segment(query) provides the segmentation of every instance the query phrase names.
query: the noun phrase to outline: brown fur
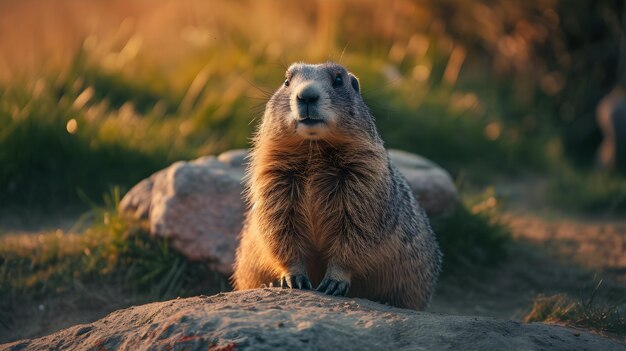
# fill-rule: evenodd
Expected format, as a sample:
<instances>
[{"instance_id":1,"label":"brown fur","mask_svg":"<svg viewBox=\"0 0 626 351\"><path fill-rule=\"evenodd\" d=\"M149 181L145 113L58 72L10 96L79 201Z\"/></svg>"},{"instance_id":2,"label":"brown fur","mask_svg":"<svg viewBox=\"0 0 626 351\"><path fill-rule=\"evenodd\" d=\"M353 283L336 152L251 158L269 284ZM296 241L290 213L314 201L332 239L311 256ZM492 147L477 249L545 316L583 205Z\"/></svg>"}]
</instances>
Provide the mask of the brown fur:
<instances>
[{"instance_id":1,"label":"brown fur","mask_svg":"<svg viewBox=\"0 0 626 351\"><path fill-rule=\"evenodd\" d=\"M405 181L390 162L382 143L371 124L361 122L356 118L368 118L369 112L359 105L360 96L346 95L355 102L354 113L340 113L338 121L331 122L323 138L312 140L303 138L292 130L292 123L279 115L286 113L281 101L284 97L277 93L269 104L264 119L254 140L248 173L248 190L249 210L237 253L233 284L237 290L257 288L286 276L302 274L309 277L315 287L324 278L350 283L349 296L363 297L399 306L421 309L428 303L439 271L440 254L424 213L418 208Z\"/></svg>"}]
</instances>

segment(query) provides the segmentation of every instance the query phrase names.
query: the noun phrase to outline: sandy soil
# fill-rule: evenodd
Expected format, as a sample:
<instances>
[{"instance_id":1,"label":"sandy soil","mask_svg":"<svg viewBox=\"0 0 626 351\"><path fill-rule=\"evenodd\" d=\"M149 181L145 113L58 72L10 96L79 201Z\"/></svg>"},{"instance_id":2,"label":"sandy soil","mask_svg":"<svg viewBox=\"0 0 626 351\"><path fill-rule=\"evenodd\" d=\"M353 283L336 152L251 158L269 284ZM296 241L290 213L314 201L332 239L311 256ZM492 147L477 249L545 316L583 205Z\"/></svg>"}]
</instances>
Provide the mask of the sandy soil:
<instances>
[{"instance_id":1,"label":"sandy soil","mask_svg":"<svg viewBox=\"0 0 626 351\"><path fill-rule=\"evenodd\" d=\"M626 220L585 218L543 218L538 215L529 213L521 214L508 213L504 216L504 220L511 227L514 238L527 240L544 248L552 256L560 258L563 262L570 262L590 270L605 273L622 282L626 283Z\"/></svg>"},{"instance_id":2,"label":"sandy soil","mask_svg":"<svg viewBox=\"0 0 626 351\"><path fill-rule=\"evenodd\" d=\"M275 350L317 350L321 349L340 350L506 350L626 350L625 344L583 331L538 323L524 324L512 321L474 316L456 316L414 311L387 306L362 299L351 299L304 291L268 288L173 300L139 306L117 311L96 322L72 327L40 339L19 341L11 345L0 345L0 350L100 349L131 350Z\"/></svg>"}]
</instances>

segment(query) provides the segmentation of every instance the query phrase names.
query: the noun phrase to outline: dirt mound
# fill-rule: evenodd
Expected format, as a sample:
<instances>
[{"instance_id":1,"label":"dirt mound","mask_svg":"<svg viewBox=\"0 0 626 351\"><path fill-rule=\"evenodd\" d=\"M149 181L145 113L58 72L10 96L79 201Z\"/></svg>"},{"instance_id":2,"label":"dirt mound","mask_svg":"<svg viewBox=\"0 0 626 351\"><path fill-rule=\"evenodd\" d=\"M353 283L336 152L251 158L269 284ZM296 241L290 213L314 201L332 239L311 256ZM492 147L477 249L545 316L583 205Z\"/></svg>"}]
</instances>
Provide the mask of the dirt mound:
<instances>
[{"instance_id":1,"label":"dirt mound","mask_svg":"<svg viewBox=\"0 0 626 351\"><path fill-rule=\"evenodd\" d=\"M444 315L393 308L365 300L332 297L312 292L273 288L220 294L209 297L196 297L149 304L117 311L94 323L75 326L38 339L20 341L0 346L0 350L92 349L97 350L225 350L325 349L446 350L626 350L626 345L591 334L570 329L536 323L527 325L516 322L491 318Z\"/></svg>"}]
</instances>

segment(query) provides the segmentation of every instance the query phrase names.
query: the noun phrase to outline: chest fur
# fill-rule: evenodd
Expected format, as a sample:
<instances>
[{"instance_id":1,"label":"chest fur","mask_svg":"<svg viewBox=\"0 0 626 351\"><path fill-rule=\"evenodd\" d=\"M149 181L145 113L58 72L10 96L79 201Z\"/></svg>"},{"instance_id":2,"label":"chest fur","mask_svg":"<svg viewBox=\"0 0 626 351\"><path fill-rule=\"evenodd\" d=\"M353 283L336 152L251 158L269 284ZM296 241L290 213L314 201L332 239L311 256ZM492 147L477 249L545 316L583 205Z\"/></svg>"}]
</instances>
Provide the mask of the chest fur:
<instances>
[{"instance_id":1,"label":"chest fur","mask_svg":"<svg viewBox=\"0 0 626 351\"><path fill-rule=\"evenodd\" d=\"M328 244L348 230L353 234L364 235L373 228L385 200L389 195L383 192L388 188L385 184L387 177L387 167L386 154L377 150L342 150L317 148L295 153L291 150L278 153L265 154L264 158L257 158L251 181L251 198L253 205L258 205L274 228L279 227L294 230L307 237L314 248L319 252L323 252Z\"/></svg>"},{"instance_id":2,"label":"chest fur","mask_svg":"<svg viewBox=\"0 0 626 351\"><path fill-rule=\"evenodd\" d=\"M343 235L343 228L348 224L353 227L361 228L365 231L370 221L374 221L377 215L378 202L384 197L378 190L383 188L382 183L383 176L375 164L330 154L318 159L311 159L307 165L305 175L301 178L303 182L304 196L298 199L300 207L304 210L304 219L310 240L318 250L323 250L328 243L333 240L334 236Z\"/></svg>"}]
</instances>

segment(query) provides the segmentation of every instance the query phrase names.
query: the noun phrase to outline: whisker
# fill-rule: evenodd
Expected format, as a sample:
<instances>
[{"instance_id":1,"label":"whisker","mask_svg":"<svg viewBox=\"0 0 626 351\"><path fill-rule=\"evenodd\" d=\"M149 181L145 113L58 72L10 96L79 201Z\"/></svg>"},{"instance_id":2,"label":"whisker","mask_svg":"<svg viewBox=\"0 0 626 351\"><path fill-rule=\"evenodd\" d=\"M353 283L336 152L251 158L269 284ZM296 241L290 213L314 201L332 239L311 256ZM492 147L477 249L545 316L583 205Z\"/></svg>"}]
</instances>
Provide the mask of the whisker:
<instances>
[{"instance_id":1,"label":"whisker","mask_svg":"<svg viewBox=\"0 0 626 351\"><path fill-rule=\"evenodd\" d=\"M339 61L339 64L342 64L342 60L345 52L350 43L350 41L348 41L344 47L341 53L340 57L338 61Z\"/></svg>"},{"instance_id":2,"label":"whisker","mask_svg":"<svg viewBox=\"0 0 626 351\"><path fill-rule=\"evenodd\" d=\"M267 96L271 97L274 93L273 91L265 89L259 86L258 86L251 81L245 78L244 79L250 86L254 88L263 94L263 96Z\"/></svg>"},{"instance_id":3,"label":"whisker","mask_svg":"<svg viewBox=\"0 0 626 351\"><path fill-rule=\"evenodd\" d=\"M252 96L248 95L244 95L245 98L253 100L260 100L267 101L272 97L270 96L265 97Z\"/></svg>"}]
</instances>

